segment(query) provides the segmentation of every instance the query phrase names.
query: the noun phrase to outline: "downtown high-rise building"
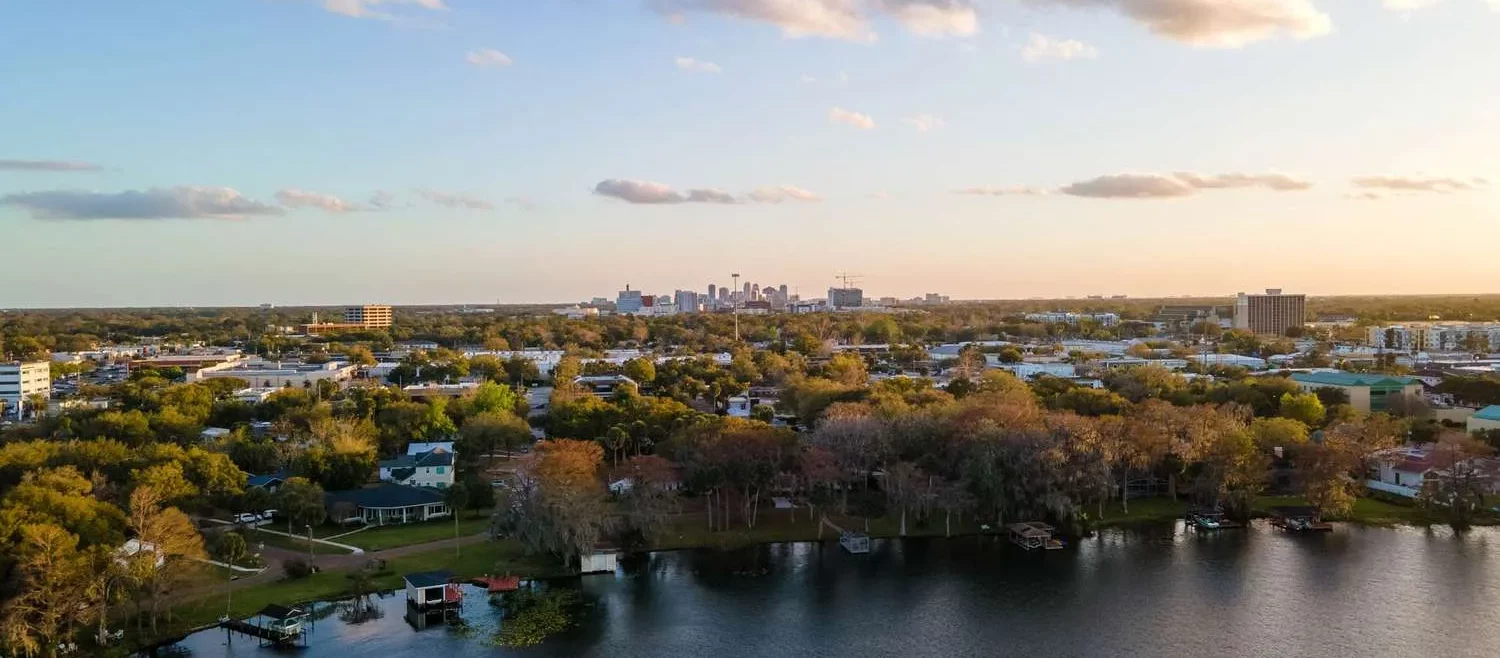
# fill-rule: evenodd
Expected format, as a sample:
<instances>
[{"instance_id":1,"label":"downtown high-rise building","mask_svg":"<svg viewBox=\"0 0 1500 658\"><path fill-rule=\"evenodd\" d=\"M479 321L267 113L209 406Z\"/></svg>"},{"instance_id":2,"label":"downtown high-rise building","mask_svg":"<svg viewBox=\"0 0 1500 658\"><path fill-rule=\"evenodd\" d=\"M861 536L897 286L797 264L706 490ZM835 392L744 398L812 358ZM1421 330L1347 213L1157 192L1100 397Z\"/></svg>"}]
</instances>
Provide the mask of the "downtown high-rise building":
<instances>
[{"instance_id":1,"label":"downtown high-rise building","mask_svg":"<svg viewBox=\"0 0 1500 658\"><path fill-rule=\"evenodd\" d=\"M1265 294L1254 294L1238 293L1236 300L1234 314L1234 327L1258 334L1284 335L1290 327L1301 326L1305 323L1305 306L1306 296L1301 294L1283 294L1281 289L1267 289Z\"/></svg>"}]
</instances>

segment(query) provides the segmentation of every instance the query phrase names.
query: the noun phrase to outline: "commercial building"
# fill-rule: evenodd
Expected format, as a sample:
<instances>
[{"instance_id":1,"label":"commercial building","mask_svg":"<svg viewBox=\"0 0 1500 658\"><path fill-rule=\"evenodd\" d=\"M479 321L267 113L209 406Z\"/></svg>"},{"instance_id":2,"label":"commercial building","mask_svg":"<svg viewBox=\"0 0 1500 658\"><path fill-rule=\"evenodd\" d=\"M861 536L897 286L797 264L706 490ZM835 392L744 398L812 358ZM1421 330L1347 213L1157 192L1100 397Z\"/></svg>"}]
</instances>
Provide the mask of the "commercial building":
<instances>
[{"instance_id":1,"label":"commercial building","mask_svg":"<svg viewBox=\"0 0 1500 658\"><path fill-rule=\"evenodd\" d=\"M50 360L26 362L8 362L0 363L0 398L4 407L2 415L6 417L19 418L26 414L40 413L46 409L46 400L50 398ZM39 409L29 409L29 398L37 395L43 397L43 402Z\"/></svg>"},{"instance_id":2,"label":"commercial building","mask_svg":"<svg viewBox=\"0 0 1500 658\"><path fill-rule=\"evenodd\" d=\"M695 291L685 290L676 290L674 297L674 301L677 312L684 313L692 313L699 311L699 302L698 295Z\"/></svg>"},{"instance_id":3,"label":"commercial building","mask_svg":"<svg viewBox=\"0 0 1500 658\"><path fill-rule=\"evenodd\" d=\"M860 288L828 288L827 302L828 306L835 310L846 308L857 308L864 305L863 292Z\"/></svg>"},{"instance_id":4,"label":"commercial building","mask_svg":"<svg viewBox=\"0 0 1500 658\"><path fill-rule=\"evenodd\" d=\"M1320 372L1297 372L1290 376L1303 392L1313 392L1318 389L1329 388L1340 390L1346 393L1351 407L1361 412L1384 411L1389 408L1390 400L1401 395L1421 396L1423 384L1415 378L1409 377L1324 371Z\"/></svg>"},{"instance_id":5,"label":"commercial building","mask_svg":"<svg viewBox=\"0 0 1500 658\"><path fill-rule=\"evenodd\" d=\"M563 316L569 319L580 320L599 316L599 309L594 307L589 307L572 306L552 310L554 314Z\"/></svg>"},{"instance_id":6,"label":"commercial building","mask_svg":"<svg viewBox=\"0 0 1500 658\"><path fill-rule=\"evenodd\" d=\"M1236 299L1234 315L1234 327L1258 334L1284 335L1288 329L1295 326L1299 327L1305 324L1305 310L1306 296L1299 294L1283 294L1281 289L1267 289L1265 294L1253 294L1239 293Z\"/></svg>"},{"instance_id":7,"label":"commercial building","mask_svg":"<svg viewBox=\"0 0 1500 658\"><path fill-rule=\"evenodd\" d=\"M1471 433L1479 431L1500 429L1500 405L1491 405L1483 408L1466 419L1466 430Z\"/></svg>"},{"instance_id":8,"label":"commercial building","mask_svg":"<svg viewBox=\"0 0 1500 658\"><path fill-rule=\"evenodd\" d=\"M304 326L304 331L310 335L342 331L354 331L390 328L393 324L393 316L392 307L388 305L367 304L359 306L346 307L343 314L343 322L319 322L315 313L313 322Z\"/></svg>"},{"instance_id":9,"label":"commercial building","mask_svg":"<svg viewBox=\"0 0 1500 658\"><path fill-rule=\"evenodd\" d=\"M1396 350L1409 352L1424 351L1448 352L1459 351L1486 353L1500 350L1500 324L1492 323L1414 323L1405 325L1374 326L1367 328L1367 344L1378 349Z\"/></svg>"},{"instance_id":10,"label":"commercial building","mask_svg":"<svg viewBox=\"0 0 1500 658\"><path fill-rule=\"evenodd\" d=\"M256 360L248 362L227 362L214 366L203 367L187 375L187 381L192 382L216 378L235 378L245 380L253 388L272 388L313 386L319 381L326 380L341 385L353 378L358 367L342 362L332 361L320 364Z\"/></svg>"},{"instance_id":11,"label":"commercial building","mask_svg":"<svg viewBox=\"0 0 1500 658\"><path fill-rule=\"evenodd\" d=\"M639 313L643 305L641 292L638 290L631 290L627 283L626 289L618 293L616 301L616 312L622 314Z\"/></svg>"},{"instance_id":12,"label":"commercial building","mask_svg":"<svg viewBox=\"0 0 1500 658\"><path fill-rule=\"evenodd\" d=\"M366 328L390 328L393 323L392 307L388 305L368 304L360 306L349 307L344 310L344 323L356 324Z\"/></svg>"}]
</instances>

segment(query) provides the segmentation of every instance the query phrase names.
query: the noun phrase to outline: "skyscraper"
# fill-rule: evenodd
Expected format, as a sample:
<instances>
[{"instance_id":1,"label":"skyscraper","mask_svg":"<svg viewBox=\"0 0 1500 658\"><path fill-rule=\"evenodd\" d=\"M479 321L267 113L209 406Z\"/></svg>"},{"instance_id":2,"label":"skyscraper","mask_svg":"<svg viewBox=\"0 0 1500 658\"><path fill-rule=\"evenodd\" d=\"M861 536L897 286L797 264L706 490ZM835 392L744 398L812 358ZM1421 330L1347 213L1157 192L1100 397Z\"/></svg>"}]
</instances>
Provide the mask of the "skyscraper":
<instances>
[{"instance_id":1,"label":"skyscraper","mask_svg":"<svg viewBox=\"0 0 1500 658\"><path fill-rule=\"evenodd\" d=\"M717 286L711 282L707 288L707 297L708 303L712 305L717 302L718 298L717 293Z\"/></svg>"},{"instance_id":2,"label":"skyscraper","mask_svg":"<svg viewBox=\"0 0 1500 658\"><path fill-rule=\"evenodd\" d=\"M631 290L628 283L626 288L618 293L616 304L616 312L623 314L640 312L643 304L641 292L637 290Z\"/></svg>"},{"instance_id":3,"label":"skyscraper","mask_svg":"<svg viewBox=\"0 0 1500 658\"><path fill-rule=\"evenodd\" d=\"M1282 294L1282 289L1267 289L1265 295L1239 293L1236 299L1234 314L1234 327L1260 334L1284 335L1289 328L1303 325L1305 321L1305 304L1306 296L1301 294Z\"/></svg>"}]
</instances>

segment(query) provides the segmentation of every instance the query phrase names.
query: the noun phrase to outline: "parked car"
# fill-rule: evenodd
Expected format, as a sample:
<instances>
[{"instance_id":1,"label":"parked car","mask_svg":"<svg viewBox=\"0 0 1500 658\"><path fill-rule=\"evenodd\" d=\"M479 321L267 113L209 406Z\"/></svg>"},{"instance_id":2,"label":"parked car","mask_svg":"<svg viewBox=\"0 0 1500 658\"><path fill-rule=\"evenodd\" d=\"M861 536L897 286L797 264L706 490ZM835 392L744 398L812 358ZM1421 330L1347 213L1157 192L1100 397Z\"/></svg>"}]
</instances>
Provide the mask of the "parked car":
<instances>
[{"instance_id":1,"label":"parked car","mask_svg":"<svg viewBox=\"0 0 1500 658\"><path fill-rule=\"evenodd\" d=\"M253 524L261 519L260 515L252 513L239 513L234 518L235 523L242 523Z\"/></svg>"},{"instance_id":2,"label":"parked car","mask_svg":"<svg viewBox=\"0 0 1500 658\"><path fill-rule=\"evenodd\" d=\"M263 520L270 521L275 517L278 511L274 509L268 509L261 513L260 515Z\"/></svg>"}]
</instances>

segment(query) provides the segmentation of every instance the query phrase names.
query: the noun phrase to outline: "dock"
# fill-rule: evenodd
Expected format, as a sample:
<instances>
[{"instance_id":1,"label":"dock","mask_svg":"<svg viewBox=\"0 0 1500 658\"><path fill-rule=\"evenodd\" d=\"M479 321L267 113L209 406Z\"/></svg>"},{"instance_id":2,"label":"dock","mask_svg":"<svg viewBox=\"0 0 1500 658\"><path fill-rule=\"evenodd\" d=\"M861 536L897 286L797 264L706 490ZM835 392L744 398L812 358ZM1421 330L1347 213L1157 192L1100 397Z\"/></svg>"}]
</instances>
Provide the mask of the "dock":
<instances>
[{"instance_id":1,"label":"dock","mask_svg":"<svg viewBox=\"0 0 1500 658\"><path fill-rule=\"evenodd\" d=\"M851 554L868 554L871 549L871 542L868 534L860 532L848 531L828 520L826 515L820 518L819 533L821 537L822 526L826 525L839 533L839 545Z\"/></svg>"},{"instance_id":2,"label":"dock","mask_svg":"<svg viewBox=\"0 0 1500 658\"><path fill-rule=\"evenodd\" d=\"M1292 532L1331 532L1333 528L1332 524L1322 521L1319 513L1316 508L1309 506L1283 506L1273 508L1271 524L1285 531Z\"/></svg>"},{"instance_id":3,"label":"dock","mask_svg":"<svg viewBox=\"0 0 1500 658\"><path fill-rule=\"evenodd\" d=\"M488 593L499 593L515 591L520 587L520 579L518 576L508 575L503 577L486 576L473 579L472 584L486 589Z\"/></svg>"},{"instance_id":4,"label":"dock","mask_svg":"<svg viewBox=\"0 0 1500 658\"><path fill-rule=\"evenodd\" d=\"M305 644L306 636L305 622L310 618L308 612L300 607L269 604L249 620L240 620L228 619L220 622L220 626L226 630L231 642L234 632L257 638L263 646L291 646L302 640Z\"/></svg>"},{"instance_id":5,"label":"dock","mask_svg":"<svg viewBox=\"0 0 1500 658\"><path fill-rule=\"evenodd\" d=\"M1064 543L1052 536L1056 529L1051 526L1037 521L1011 524L1007 526L1012 543L1028 550L1042 549L1049 550L1058 550L1064 548Z\"/></svg>"}]
</instances>

